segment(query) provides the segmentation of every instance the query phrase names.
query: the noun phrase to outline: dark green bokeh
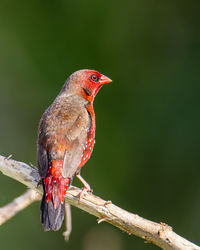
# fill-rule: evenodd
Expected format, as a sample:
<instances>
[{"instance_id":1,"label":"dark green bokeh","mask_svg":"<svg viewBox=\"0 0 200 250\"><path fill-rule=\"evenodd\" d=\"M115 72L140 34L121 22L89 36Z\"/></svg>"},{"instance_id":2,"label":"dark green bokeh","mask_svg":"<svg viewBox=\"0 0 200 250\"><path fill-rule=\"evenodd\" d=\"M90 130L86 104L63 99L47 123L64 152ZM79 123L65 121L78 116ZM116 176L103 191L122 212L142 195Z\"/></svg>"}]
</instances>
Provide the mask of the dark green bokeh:
<instances>
[{"instance_id":1,"label":"dark green bokeh","mask_svg":"<svg viewBox=\"0 0 200 250\"><path fill-rule=\"evenodd\" d=\"M97 1L70 1L66 0L50 1L37 0L21 1L0 0L0 112L1 116L0 131L0 154L9 156L11 153L15 159L36 164L36 142L38 122L44 110L54 99L68 75L81 68L89 68L96 69L113 79L113 83L106 86L99 93L95 101L96 121L97 127L95 148L92 157L82 172L83 177L89 182L95 193L105 199L111 200L118 205L153 221L169 223L178 234L200 245L200 159L199 155L200 127L200 77L199 70L200 62L199 1L158 1L154 0L128 1L105 0ZM44 233L40 224L39 202L30 206L0 228L1 248L5 250L16 249L63 249L102 250L157 249L157 247L149 244L144 244L142 240L121 232L110 225L104 223L97 225L95 218L73 207L73 231L69 244L64 242L61 231ZM0 175L0 207L25 191L24 186L2 175Z\"/></svg>"}]
</instances>

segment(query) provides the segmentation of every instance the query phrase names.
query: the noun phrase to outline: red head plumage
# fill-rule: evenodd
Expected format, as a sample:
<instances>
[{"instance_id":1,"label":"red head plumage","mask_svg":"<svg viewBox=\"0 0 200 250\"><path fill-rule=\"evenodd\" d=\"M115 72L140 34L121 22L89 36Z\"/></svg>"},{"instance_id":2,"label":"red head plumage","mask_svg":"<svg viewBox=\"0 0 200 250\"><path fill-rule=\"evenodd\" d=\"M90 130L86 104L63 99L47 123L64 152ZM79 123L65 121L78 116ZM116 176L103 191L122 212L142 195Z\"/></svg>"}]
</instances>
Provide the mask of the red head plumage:
<instances>
[{"instance_id":1,"label":"red head plumage","mask_svg":"<svg viewBox=\"0 0 200 250\"><path fill-rule=\"evenodd\" d=\"M94 70L84 69L75 72L68 78L63 88L62 92L68 93L69 91L75 93L73 94L78 94L83 96L84 98L85 99L91 102L93 102L94 99L99 90L102 86L104 84L109 83L113 80Z\"/></svg>"}]
</instances>

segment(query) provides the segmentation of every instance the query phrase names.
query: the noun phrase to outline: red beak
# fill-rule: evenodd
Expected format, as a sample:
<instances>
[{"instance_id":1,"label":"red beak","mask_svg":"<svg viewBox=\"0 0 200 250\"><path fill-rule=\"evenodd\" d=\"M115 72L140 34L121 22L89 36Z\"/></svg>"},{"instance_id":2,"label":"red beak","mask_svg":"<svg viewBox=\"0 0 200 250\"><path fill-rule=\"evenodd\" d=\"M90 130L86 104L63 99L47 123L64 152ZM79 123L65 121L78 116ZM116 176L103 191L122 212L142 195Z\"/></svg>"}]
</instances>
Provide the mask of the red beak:
<instances>
[{"instance_id":1,"label":"red beak","mask_svg":"<svg viewBox=\"0 0 200 250\"><path fill-rule=\"evenodd\" d=\"M103 85L104 84L112 82L113 81L109 78L103 75L102 75L99 81L99 83Z\"/></svg>"}]
</instances>

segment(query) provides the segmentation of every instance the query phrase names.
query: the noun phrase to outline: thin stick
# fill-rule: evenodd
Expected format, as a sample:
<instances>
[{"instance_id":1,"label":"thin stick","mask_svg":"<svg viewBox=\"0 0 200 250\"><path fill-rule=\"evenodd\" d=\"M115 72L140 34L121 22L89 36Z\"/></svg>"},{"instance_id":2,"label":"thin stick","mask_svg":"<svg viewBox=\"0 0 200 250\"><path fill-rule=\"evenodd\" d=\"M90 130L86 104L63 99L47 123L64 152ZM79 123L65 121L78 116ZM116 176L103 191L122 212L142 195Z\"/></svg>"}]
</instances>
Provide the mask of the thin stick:
<instances>
[{"instance_id":1,"label":"thin stick","mask_svg":"<svg viewBox=\"0 0 200 250\"><path fill-rule=\"evenodd\" d=\"M14 216L19 212L28 206L32 203L41 199L41 195L40 195L33 190L31 189L29 189L22 195L14 199L12 202L1 208L0 209L0 225L1 225Z\"/></svg>"},{"instance_id":2,"label":"thin stick","mask_svg":"<svg viewBox=\"0 0 200 250\"><path fill-rule=\"evenodd\" d=\"M150 242L166 250L170 249L183 250L200 250L200 247L192 243L173 232L171 227L163 223L156 223L143 218L135 214L126 211L120 208L113 204L109 201L106 201L92 194L86 193L83 198L79 198L80 194L82 190L78 188L72 186L67 192L66 197L66 201L70 204L75 206L97 217L101 220L103 220L121 229L129 234L133 234L144 239L148 242ZM10 177L15 179L36 191L41 194L42 192L41 187L38 187L37 184L40 178L37 170L32 168L25 163L19 162L0 156L0 170L4 174Z\"/></svg>"},{"instance_id":3,"label":"thin stick","mask_svg":"<svg viewBox=\"0 0 200 250\"><path fill-rule=\"evenodd\" d=\"M71 209L71 205L67 203L65 203L65 211L66 217L65 215L66 225L66 230L67 231L63 232L63 235L66 241L69 241L69 239L72 229L72 220Z\"/></svg>"}]
</instances>

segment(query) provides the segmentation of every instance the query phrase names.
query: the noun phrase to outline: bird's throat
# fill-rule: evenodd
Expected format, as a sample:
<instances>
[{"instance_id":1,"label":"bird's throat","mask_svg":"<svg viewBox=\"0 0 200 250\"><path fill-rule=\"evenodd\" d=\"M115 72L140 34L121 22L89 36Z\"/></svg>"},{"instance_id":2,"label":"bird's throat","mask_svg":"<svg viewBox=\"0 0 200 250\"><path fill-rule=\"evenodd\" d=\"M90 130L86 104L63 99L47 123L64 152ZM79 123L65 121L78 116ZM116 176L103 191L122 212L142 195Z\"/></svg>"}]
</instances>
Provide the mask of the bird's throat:
<instances>
[{"instance_id":1,"label":"bird's throat","mask_svg":"<svg viewBox=\"0 0 200 250\"><path fill-rule=\"evenodd\" d=\"M93 102L95 97L102 86L103 85L98 85L92 88L86 87L82 88L82 93L81 93L84 98L85 99L92 103Z\"/></svg>"}]
</instances>

